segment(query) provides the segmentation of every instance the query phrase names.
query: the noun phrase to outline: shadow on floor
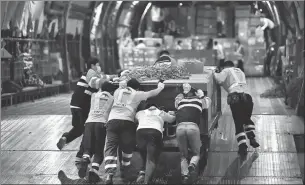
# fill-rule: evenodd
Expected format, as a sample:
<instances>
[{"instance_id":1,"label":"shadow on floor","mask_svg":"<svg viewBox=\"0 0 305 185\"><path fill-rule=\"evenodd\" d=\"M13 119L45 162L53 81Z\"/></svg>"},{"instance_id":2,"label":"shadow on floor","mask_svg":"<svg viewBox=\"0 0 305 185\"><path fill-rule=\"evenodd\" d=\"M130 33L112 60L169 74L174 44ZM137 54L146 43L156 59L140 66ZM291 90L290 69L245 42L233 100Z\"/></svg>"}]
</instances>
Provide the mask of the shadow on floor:
<instances>
[{"instance_id":1,"label":"shadow on floor","mask_svg":"<svg viewBox=\"0 0 305 185\"><path fill-rule=\"evenodd\" d=\"M249 157L249 153L247 157L248 158L243 159L239 157L236 157L236 158L230 165L227 169L224 175L220 180L218 183L219 184L241 184L241 180L245 177L246 177L250 170L254 161L259 157L259 154L257 152L253 152Z\"/></svg>"},{"instance_id":2,"label":"shadow on floor","mask_svg":"<svg viewBox=\"0 0 305 185\"><path fill-rule=\"evenodd\" d=\"M179 153L175 152L165 152L161 154L157 167L156 171L154 175L153 184L179 184L181 179L180 178L180 157ZM141 159L139 158L139 154L135 153L134 154L131 163L132 164L129 171L128 171L126 175L126 180L129 182L123 182L120 177L120 175L118 172L114 177L114 184L134 184L140 169L139 168L141 165ZM67 176L64 171L59 171L58 174L58 179L60 180L61 184L89 184L88 180L82 179L72 179ZM103 180L97 184L103 184L104 182ZM104 173L101 177L102 178L102 180L103 178Z\"/></svg>"},{"instance_id":3,"label":"shadow on floor","mask_svg":"<svg viewBox=\"0 0 305 185\"><path fill-rule=\"evenodd\" d=\"M305 140L304 136L305 136L304 134L301 134L297 135L293 135L296 148L297 152L298 159L301 172L303 183L304 185L304 155L305 157L304 152L304 138Z\"/></svg>"}]
</instances>

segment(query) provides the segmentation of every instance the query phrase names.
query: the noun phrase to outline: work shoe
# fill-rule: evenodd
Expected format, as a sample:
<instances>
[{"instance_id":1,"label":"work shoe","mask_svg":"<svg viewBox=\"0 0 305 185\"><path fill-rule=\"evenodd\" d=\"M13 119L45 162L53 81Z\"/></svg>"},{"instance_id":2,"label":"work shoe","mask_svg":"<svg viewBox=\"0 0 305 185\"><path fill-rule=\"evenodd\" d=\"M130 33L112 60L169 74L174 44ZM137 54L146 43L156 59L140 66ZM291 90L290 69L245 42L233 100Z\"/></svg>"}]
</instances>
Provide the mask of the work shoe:
<instances>
[{"instance_id":1,"label":"work shoe","mask_svg":"<svg viewBox=\"0 0 305 185\"><path fill-rule=\"evenodd\" d=\"M247 150L248 146L244 144L243 144L239 146L238 153L240 157L244 157L247 156L247 152L249 152Z\"/></svg>"},{"instance_id":2,"label":"work shoe","mask_svg":"<svg viewBox=\"0 0 305 185\"><path fill-rule=\"evenodd\" d=\"M93 168L89 171L88 179L90 184L91 183L97 183L101 180L98 174L98 170L97 170Z\"/></svg>"},{"instance_id":3,"label":"work shoe","mask_svg":"<svg viewBox=\"0 0 305 185\"><path fill-rule=\"evenodd\" d=\"M108 185L112 185L113 183L113 175L112 174L108 174L106 177L105 184Z\"/></svg>"},{"instance_id":4,"label":"work shoe","mask_svg":"<svg viewBox=\"0 0 305 185\"><path fill-rule=\"evenodd\" d=\"M189 164L188 169L190 174L194 172L195 172L196 168L196 165L192 163L190 163L190 166Z\"/></svg>"},{"instance_id":5,"label":"work shoe","mask_svg":"<svg viewBox=\"0 0 305 185\"><path fill-rule=\"evenodd\" d=\"M80 163L80 167L78 173L78 174L80 178L84 178L86 175L88 166L90 163L90 159L86 157L87 158L83 158Z\"/></svg>"},{"instance_id":6,"label":"work shoe","mask_svg":"<svg viewBox=\"0 0 305 185\"><path fill-rule=\"evenodd\" d=\"M79 168L80 170L82 158L78 157L76 157L75 160L75 165L79 171Z\"/></svg>"},{"instance_id":7,"label":"work shoe","mask_svg":"<svg viewBox=\"0 0 305 185\"><path fill-rule=\"evenodd\" d=\"M189 177L186 175L185 174L182 178L182 184L189 184Z\"/></svg>"},{"instance_id":8,"label":"work shoe","mask_svg":"<svg viewBox=\"0 0 305 185\"><path fill-rule=\"evenodd\" d=\"M62 150L62 149L66 144L66 137L61 137L58 142L57 145L58 149L61 150Z\"/></svg>"},{"instance_id":9,"label":"work shoe","mask_svg":"<svg viewBox=\"0 0 305 185\"><path fill-rule=\"evenodd\" d=\"M138 183L143 183L145 179L145 172L144 171L140 171L136 181Z\"/></svg>"},{"instance_id":10,"label":"work shoe","mask_svg":"<svg viewBox=\"0 0 305 185\"><path fill-rule=\"evenodd\" d=\"M251 139L250 140L250 145L254 148L256 148L260 146L260 145L256 140L255 138Z\"/></svg>"}]
</instances>

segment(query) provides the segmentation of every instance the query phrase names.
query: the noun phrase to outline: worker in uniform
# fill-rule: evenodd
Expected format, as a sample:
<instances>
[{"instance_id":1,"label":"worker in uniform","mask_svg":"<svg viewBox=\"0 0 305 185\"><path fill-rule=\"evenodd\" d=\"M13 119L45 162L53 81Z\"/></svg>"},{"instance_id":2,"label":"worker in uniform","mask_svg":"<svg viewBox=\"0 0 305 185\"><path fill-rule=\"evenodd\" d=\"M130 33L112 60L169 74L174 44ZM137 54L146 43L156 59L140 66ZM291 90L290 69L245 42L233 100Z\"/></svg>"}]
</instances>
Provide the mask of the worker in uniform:
<instances>
[{"instance_id":1,"label":"worker in uniform","mask_svg":"<svg viewBox=\"0 0 305 185\"><path fill-rule=\"evenodd\" d=\"M147 92L142 91L138 91L140 88L140 83L136 79L132 79L127 82L127 87L119 87L114 93L114 102L111 110L109 116L106 128L107 134L107 139L105 153L105 164L106 180L106 184L113 184L113 175L115 174L117 166L117 150L119 146L122 151L122 160L121 173L121 177L124 178L124 173L129 166L135 146L136 125L134 121L136 111L138 107L141 102L146 100L151 97L158 95L164 88L164 84L160 82L158 84L158 88Z\"/></svg>"},{"instance_id":2,"label":"worker in uniform","mask_svg":"<svg viewBox=\"0 0 305 185\"><path fill-rule=\"evenodd\" d=\"M170 51L164 50L163 50L159 52L159 56L156 62L154 63L157 64L159 63L160 64L172 65L173 66L177 65L177 61L172 57L171 56L169 52Z\"/></svg>"},{"instance_id":3,"label":"worker in uniform","mask_svg":"<svg viewBox=\"0 0 305 185\"><path fill-rule=\"evenodd\" d=\"M86 121L84 134L83 137L83 143L84 151L79 171L79 178L85 178L88 166L90 163L90 159L93 154L94 156L93 161L91 166L93 166L89 172L89 181L95 183L100 180L98 173L99 167L103 161L104 157L104 150L106 134L106 125L108 118L113 102L113 93L116 88L112 83L108 82L100 82L101 87L99 91L92 94L91 99L91 106L88 118Z\"/></svg>"},{"instance_id":4,"label":"worker in uniform","mask_svg":"<svg viewBox=\"0 0 305 185\"><path fill-rule=\"evenodd\" d=\"M136 120L138 120L138 125L136 133L136 142L139 149L142 160L142 165L141 170L137 179L137 183L142 183L147 184L151 182L153 173L154 173L159 156L162 150L163 144L163 130L164 122L171 123L175 122L175 114L173 111L165 112L158 109L156 105L152 104L147 104L144 110L140 110L136 115Z\"/></svg>"},{"instance_id":5,"label":"worker in uniform","mask_svg":"<svg viewBox=\"0 0 305 185\"><path fill-rule=\"evenodd\" d=\"M225 67L221 72L217 73L214 72L214 77L217 83L221 85L228 93L227 102L230 107L235 125L235 133L238 145L238 153L241 157L245 157L247 154L247 148L248 148L246 139L248 138L252 147L256 148L260 146L258 142L256 141L255 136L255 125L251 118L253 107L253 101L251 96L248 92L246 78L244 72L239 69L234 67L234 63L231 61L226 61L224 67Z\"/></svg>"},{"instance_id":6,"label":"worker in uniform","mask_svg":"<svg viewBox=\"0 0 305 185\"><path fill-rule=\"evenodd\" d=\"M67 144L73 141L77 138L81 136L83 134L85 121L86 121L89 113L90 107L90 98L88 104L88 98L86 98L86 93L88 89L89 85L88 84L92 78L96 78L100 76L98 72L100 69L99 62L97 58L90 58L87 63L87 67L88 71L82 75L78 82L77 83L73 94L72 95L70 106L71 111L72 115L72 128L69 132L65 132L59 140L57 144L58 149L61 150ZM83 147L81 142L80 148L76 156L75 163L78 168L79 166L79 162L81 161L83 153Z\"/></svg>"},{"instance_id":7,"label":"worker in uniform","mask_svg":"<svg viewBox=\"0 0 305 185\"><path fill-rule=\"evenodd\" d=\"M241 69L244 73L244 62L243 58L245 53L243 45L241 44L239 40L236 40L235 42L235 46L236 48L234 54L235 52L235 54L238 58L237 68Z\"/></svg>"},{"instance_id":8,"label":"worker in uniform","mask_svg":"<svg viewBox=\"0 0 305 185\"><path fill-rule=\"evenodd\" d=\"M181 157L181 172L183 185L189 183L189 177L192 172L194 172L199 162L200 156L200 149L201 145L200 132L199 126L202 114L202 109L208 109L211 103L211 99L205 96L201 89L196 90L192 88L190 84L186 83L181 86L181 93L176 96L175 101L175 106L177 110L176 115L177 128L176 131L176 136ZM189 155L189 148L193 155L189 163L187 159Z\"/></svg>"},{"instance_id":9,"label":"worker in uniform","mask_svg":"<svg viewBox=\"0 0 305 185\"><path fill-rule=\"evenodd\" d=\"M259 24L260 29L264 31L264 36L266 40L267 43L269 44L276 41L276 37L273 29L275 28L275 23L271 20L267 18L263 15L261 15L260 20L260 26ZM271 38L269 40L268 31L270 31Z\"/></svg>"},{"instance_id":10,"label":"worker in uniform","mask_svg":"<svg viewBox=\"0 0 305 185\"><path fill-rule=\"evenodd\" d=\"M225 60L225 53L222 45L220 44L216 41L214 41L214 45L213 49L217 52L216 57L219 63L218 67L221 69L223 69L223 67Z\"/></svg>"}]
</instances>

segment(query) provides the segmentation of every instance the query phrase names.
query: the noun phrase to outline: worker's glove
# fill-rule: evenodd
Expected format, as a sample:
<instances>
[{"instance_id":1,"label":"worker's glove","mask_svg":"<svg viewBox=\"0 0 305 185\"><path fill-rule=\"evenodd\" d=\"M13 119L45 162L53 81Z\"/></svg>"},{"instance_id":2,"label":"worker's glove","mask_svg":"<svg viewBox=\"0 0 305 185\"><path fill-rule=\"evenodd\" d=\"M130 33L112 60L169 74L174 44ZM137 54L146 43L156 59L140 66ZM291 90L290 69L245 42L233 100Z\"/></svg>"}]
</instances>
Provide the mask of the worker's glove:
<instances>
[{"instance_id":1,"label":"worker's glove","mask_svg":"<svg viewBox=\"0 0 305 185\"><path fill-rule=\"evenodd\" d=\"M124 79L123 81L119 82L119 87L122 88L126 88L127 87L127 83Z\"/></svg>"},{"instance_id":2,"label":"worker's glove","mask_svg":"<svg viewBox=\"0 0 305 185\"><path fill-rule=\"evenodd\" d=\"M160 88L164 89L165 84L160 82L158 84L158 88Z\"/></svg>"},{"instance_id":3,"label":"worker's glove","mask_svg":"<svg viewBox=\"0 0 305 185\"><path fill-rule=\"evenodd\" d=\"M200 89L199 88L195 94L200 98L203 98L204 96L204 92Z\"/></svg>"}]
</instances>

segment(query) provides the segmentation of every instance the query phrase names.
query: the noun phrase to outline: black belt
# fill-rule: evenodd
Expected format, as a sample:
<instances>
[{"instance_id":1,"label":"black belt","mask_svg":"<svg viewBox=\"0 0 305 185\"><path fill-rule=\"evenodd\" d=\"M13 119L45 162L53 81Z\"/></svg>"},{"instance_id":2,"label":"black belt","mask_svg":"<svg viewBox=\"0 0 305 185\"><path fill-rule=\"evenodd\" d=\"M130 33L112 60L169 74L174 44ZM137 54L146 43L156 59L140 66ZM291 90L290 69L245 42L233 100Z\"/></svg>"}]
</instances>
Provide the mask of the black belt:
<instances>
[{"instance_id":1,"label":"black belt","mask_svg":"<svg viewBox=\"0 0 305 185\"><path fill-rule=\"evenodd\" d=\"M247 95L249 94L244 93L240 93L235 92L228 94L227 101L228 105L231 105L236 103L245 102L248 100Z\"/></svg>"}]
</instances>

